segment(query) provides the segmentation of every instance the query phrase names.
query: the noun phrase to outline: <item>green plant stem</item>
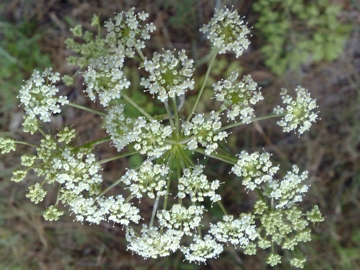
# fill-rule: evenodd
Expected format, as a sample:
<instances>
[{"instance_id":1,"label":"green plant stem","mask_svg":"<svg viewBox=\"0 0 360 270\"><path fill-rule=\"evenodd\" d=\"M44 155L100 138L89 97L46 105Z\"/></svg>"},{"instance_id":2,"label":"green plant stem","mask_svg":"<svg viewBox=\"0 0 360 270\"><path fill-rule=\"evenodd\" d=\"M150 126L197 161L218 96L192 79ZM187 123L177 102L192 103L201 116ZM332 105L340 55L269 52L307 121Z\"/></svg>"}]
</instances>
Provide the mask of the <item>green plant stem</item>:
<instances>
[{"instance_id":1,"label":"green plant stem","mask_svg":"<svg viewBox=\"0 0 360 270\"><path fill-rule=\"evenodd\" d=\"M158 207L160 197L161 196L157 195L155 200L153 208L150 222L149 226L149 230L153 225L153 224L155 217L156 212Z\"/></svg>"},{"instance_id":2,"label":"green plant stem","mask_svg":"<svg viewBox=\"0 0 360 270\"><path fill-rule=\"evenodd\" d=\"M77 147L73 150L77 150L81 148L91 148L91 149L95 147L95 146L110 140L110 136L106 136L108 137L101 138L97 140L92 141L80 146Z\"/></svg>"},{"instance_id":3,"label":"green plant stem","mask_svg":"<svg viewBox=\"0 0 360 270\"><path fill-rule=\"evenodd\" d=\"M233 165L237 163L237 159L230 157L214 153L211 154L207 156L227 163ZM205 154L205 150L201 148L198 148L193 151L206 155Z\"/></svg>"},{"instance_id":4,"label":"green plant stem","mask_svg":"<svg viewBox=\"0 0 360 270\"><path fill-rule=\"evenodd\" d=\"M179 122L179 117L178 110L177 106L176 99L174 96L172 99L174 111L175 120L176 132L177 138L179 138L180 131Z\"/></svg>"},{"instance_id":5,"label":"green plant stem","mask_svg":"<svg viewBox=\"0 0 360 270\"><path fill-rule=\"evenodd\" d=\"M183 166L183 171L186 168L191 167L195 166L194 165L193 161L189 157L184 150L182 146L180 149L181 149L180 154L181 155L180 160L184 163Z\"/></svg>"},{"instance_id":6,"label":"green plant stem","mask_svg":"<svg viewBox=\"0 0 360 270\"><path fill-rule=\"evenodd\" d=\"M37 148L38 146L33 144L22 141L14 141L14 143L19 144L25 145Z\"/></svg>"},{"instance_id":7,"label":"green plant stem","mask_svg":"<svg viewBox=\"0 0 360 270\"><path fill-rule=\"evenodd\" d=\"M217 201L218 204L222 210L224 214L224 215L228 215L228 214L224 206L221 201Z\"/></svg>"},{"instance_id":8,"label":"green plant stem","mask_svg":"<svg viewBox=\"0 0 360 270\"><path fill-rule=\"evenodd\" d=\"M127 203L133 198L132 194L131 194L125 199L125 203Z\"/></svg>"},{"instance_id":9,"label":"green plant stem","mask_svg":"<svg viewBox=\"0 0 360 270\"><path fill-rule=\"evenodd\" d=\"M170 189L171 179L171 173L173 172L170 172L168 176L166 190L165 198L164 199L163 210L166 210L167 206L169 193ZM171 168L171 164L173 161L173 152L170 152L168 162L170 168Z\"/></svg>"},{"instance_id":10,"label":"green plant stem","mask_svg":"<svg viewBox=\"0 0 360 270\"><path fill-rule=\"evenodd\" d=\"M263 202L265 202L269 207L270 209L270 206L268 202L266 200L263 194L260 190L259 188L255 188L256 191L259 196Z\"/></svg>"},{"instance_id":11,"label":"green plant stem","mask_svg":"<svg viewBox=\"0 0 360 270\"><path fill-rule=\"evenodd\" d=\"M110 190L119 184L122 180L122 178L120 178L117 180L112 184L100 193L98 196L99 197L103 196L105 194ZM116 157L119 158L119 156Z\"/></svg>"},{"instance_id":12,"label":"green plant stem","mask_svg":"<svg viewBox=\"0 0 360 270\"><path fill-rule=\"evenodd\" d=\"M139 50L135 45L135 48L137 51L143 62L145 61L145 58L141 50Z\"/></svg>"},{"instance_id":13,"label":"green plant stem","mask_svg":"<svg viewBox=\"0 0 360 270\"><path fill-rule=\"evenodd\" d=\"M168 102L167 101L166 99L164 102L164 103L167 113L170 123L172 128L175 129L175 126L172 116L169 106Z\"/></svg>"},{"instance_id":14,"label":"green plant stem","mask_svg":"<svg viewBox=\"0 0 360 270\"><path fill-rule=\"evenodd\" d=\"M80 109L91 112L95 114L97 114L104 117L105 115L106 117L106 114L102 112L88 108L84 106L76 104L70 102L66 105L70 106Z\"/></svg>"},{"instance_id":15,"label":"green plant stem","mask_svg":"<svg viewBox=\"0 0 360 270\"><path fill-rule=\"evenodd\" d=\"M123 97L132 105L137 109L150 120L153 120L153 118L144 110L135 103L131 98L126 95L127 94L122 93L122 97Z\"/></svg>"},{"instance_id":16,"label":"green plant stem","mask_svg":"<svg viewBox=\"0 0 360 270\"><path fill-rule=\"evenodd\" d=\"M201 88L198 94L197 99L192 109L190 114L188 116L186 121L189 121L193 114L199 102L206 84L208 78L215 59L219 50L215 47L212 52L212 56L210 60L210 61L205 77Z\"/></svg>"},{"instance_id":17,"label":"green plant stem","mask_svg":"<svg viewBox=\"0 0 360 270\"><path fill-rule=\"evenodd\" d=\"M43 128L38 127L38 130L45 138L46 134L42 129Z\"/></svg>"},{"instance_id":18,"label":"green plant stem","mask_svg":"<svg viewBox=\"0 0 360 270\"><path fill-rule=\"evenodd\" d=\"M277 117L281 117L285 115L286 114L271 114L271 115L259 117L252 119L251 122L254 122L269 119ZM235 127L240 126L246 124L242 122L237 122L223 127L216 131L217 132L221 132L221 131L229 129Z\"/></svg>"},{"instance_id":19,"label":"green plant stem","mask_svg":"<svg viewBox=\"0 0 360 270\"><path fill-rule=\"evenodd\" d=\"M171 178L171 174L169 174L167 182L167 190L165 196L164 202L163 209L166 210L167 206L169 191L170 193Z\"/></svg>"},{"instance_id":20,"label":"green plant stem","mask_svg":"<svg viewBox=\"0 0 360 270\"><path fill-rule=\"evenodd\" d=\"M173 140L169 139L165 139L165 142L171 144L177 144L182 145L190 141L192 137L187 137L189 138L186 138L180 141Z\"/></svg>"},{"instance_id":21,"label":"green plant stem","mask_svg":"<svg viewBox=\"0 0 360 270\"><path fill-rule=\"evenodd\" d=\"M58 206L59 200L60 198L61 186L59 183L58 187L57 198L56 199L55 206Z\"/></svg>"},{"instance_id":22,"label":"green plant stem","mask_svg":"<svg viewBox=\"0 0 360 270\"><path fill-rule=\"evenodd\" d=\"M119 184L122 180L122 178L120 178L117 180L112 184L100 193L97 197L100 197L107 193L107 192Z\"/></svg>"},{"instance_id":23,"label":"green plant stem","mask_svg":"<svg viewBox=\"0 0 360 270\"><path fill-rule=\"evenodd\" d=\"M138 151L134 151L132 152L118 155L105 159L99 161L100 164L104 164L104 163L118 159L138 153Z\"/></svg>"}]
</instances>

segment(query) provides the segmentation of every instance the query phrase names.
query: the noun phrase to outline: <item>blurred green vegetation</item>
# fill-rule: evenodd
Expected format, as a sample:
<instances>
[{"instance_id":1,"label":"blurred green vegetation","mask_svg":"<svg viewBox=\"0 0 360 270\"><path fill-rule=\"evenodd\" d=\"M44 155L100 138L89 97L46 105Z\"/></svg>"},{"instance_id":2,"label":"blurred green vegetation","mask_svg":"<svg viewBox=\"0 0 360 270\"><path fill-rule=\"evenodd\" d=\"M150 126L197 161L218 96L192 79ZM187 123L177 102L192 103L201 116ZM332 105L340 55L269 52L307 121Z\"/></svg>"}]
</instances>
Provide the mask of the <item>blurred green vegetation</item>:
<instances>
[{"instance_id":1,"label":"blurred green vegetation","mask_svg":"<svg viewBox=\"0 0 360 270\"><path fill-rule=\"evenodd\" d=\"M172 13L168 21L169 25L173 27L178 29L191 28L197 20L196 15L196 3L198 3L198 0L182 0L184 1L170 0L165 1L163 0L157 0L158 5L162 5L166 8L172 9Z\"/></svg>"},{"instance_id":2,"label":"blurred green vegetation","mask_svg":"<svg viewBox=\"0 0 360 270\"><path fill-rule=\"evenodd\" d=\"M0 78L1 86L0 97L4 102L1 106L1 111L5 111L13 107L17 102L16 97L23 80L27 78L33 71L35 69L41 70L52 65L48 55L43 53L40 48L38 43L42 35L43 34L37 33L38 26L32 22L23 22L18 25L6 22L0 22Z\"/></svg>"},{"instance_id":3,"label":"blurred green vegetation","mask_svg":"<svg viewBox=\"0 0 360 270\"><path fill-rule=\"evenodd\" d=\"M265 63L275 74L280 75L289 69L294 70L298 68L303 64L324 61L333 61L342 53L344 45L349 36L351 25L342 23L339 19L340 13L343 8L339 5L334 5L328 0L307 1L305 0L257 0L253 5L253 9L259 13L259 17L254 29L258 31L264 36L266 43L262 46L262 50L266 58Z\"/></svg>"}]
</instances>

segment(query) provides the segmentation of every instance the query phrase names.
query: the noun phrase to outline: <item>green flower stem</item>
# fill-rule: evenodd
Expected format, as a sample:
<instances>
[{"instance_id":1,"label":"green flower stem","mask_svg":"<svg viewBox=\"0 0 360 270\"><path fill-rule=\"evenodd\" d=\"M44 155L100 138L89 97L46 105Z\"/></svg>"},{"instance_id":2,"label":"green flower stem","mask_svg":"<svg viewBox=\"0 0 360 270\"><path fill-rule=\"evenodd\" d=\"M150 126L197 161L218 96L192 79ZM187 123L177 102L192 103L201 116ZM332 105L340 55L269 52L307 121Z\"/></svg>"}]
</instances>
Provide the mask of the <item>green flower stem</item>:
<instances>
[{"instance_id":1,"label":"green flower stem","mask_svg":"<svg viewBox=\"0 0 360 270\"><path fill-rule=\"evenodd\" d=\"M135 48L137 51L143 62L145 61L145 58L141 50L139 50L135 45Z\"/></svg>"},{"instance_id":2,"label":"green flower stem","mask_svg":"<svg viewBox=\"0 0 360 270\"><path fill-rule=\"evenodd\" d=\"M38 127L38 130L45 138L46 134L42 129L43 128Z\"/></svg>"},{"instance_id":3,"label":"green flower stem","mask_svg":"<svg viewBox=\"0 0 360 270\"><path fill-rule=\"evenodd\" d=\"M74 79L81 71L81 69L78 69L74 74L72 77ZM73 82L72 85L74 84ZM67 103L67 105L68 105L68 104Z\"/></svg>"},{"instance_id":4,"label":"green flower stem","mask_svg":"<svg viewBox=\"0 0 360 270\"><path fill-rule=\"evenodd\" d=\"M193 161L191 159L186 153L184 150L184 148L182 147L180 148L179 146L180 152L180 160L181 160L183 164L182 167L183 165L183 171L186 168L193 167L194 165Z\"/></svg>"},{"instance_id":5,"label":"green flower stem","mask_svg":"<svg viewBox=\"0 0 360 270\"><path fill-rule=\"evenodd\" d=\"M81 146L76 147L74 150L77 150L81 148L88 148L93 149L95 146L110 140L110 136L106 136L108 137L100 138L100 139L89 142Z\"/></svg>"},{"instance_id":6,"label":"green flower stem","mask_svg":"<svg viewBox=\"0 0 360 270\"><path fill-rule=\"evenodd\" d=\"M165 211L167 207L168 197L170 192L171 178L171 172L168 176L167 185L167 190L165 196L163 208ZM171 151L169 153L168 163L170 167L174 161L174 160L178 162L180 160L175 158L174 157L174 153L175 152ZM179 177L179 166L177 166L177 171Z\"/></svg>"},{"instance_id":7,"label":"green flower stem","mask_svg":"<svg viewBox=\"0 0 360 270\"><path fill-rule=\"evenodd\" d=\"M112 184L104 190L97 196L100 197L107 193L110 190L119 184L122 180L120 177L118 180L117 180ZM131 152L133 153L124 154L123 156L133 154L136 152ZM119 158L121 157L117 156L115 157Z\"/></svg>"},{"instance_id":8,"label":"green flower stem","mask_svg":"<svg viewBox=\"0 0 360 270\"><path fill-rule=\"evenodd\" d=\"M224 206L221 201L217 201L218 204L222 210L224 214L224 215L228 215L228 214Z\"/></svg>"},{"instance_id":9,"label":"green flower stem","mask_svg":"<svg viewBox=\"0 0 360 270\"><path fill-rule=\"evenodd\" d=\"M160 114L162 115L157 115L153 117L155 120L165 120L169 118L168 114Z\"/></svg>"},{"instance_id":10,"label":"green flower stem","mask_svg":"<svg viewBox=\"0 0 360 270\"><path fill-rule=\"evenodd\" d=\"M211 69L213 65L213 64L218 52L218 48L214 48L214 49L212 52L212 56L210 60L210 61L205 77L201 88L198 94L197 99L192 109L190 114L188 116L186 121L189 121L193 114L197 106L202 94L206 84L208 78L210 74Z\"/></svg>"},{"instance_id":11,"label":"green flower stem","mask_svg":"<svg viewBox=\"0 0 360 270\"><path fill-rule=\"evenodd\" d=\"M80 109L91 112L95 114L97 114L104 117L105 115L106 117L106 114L102 112L95 110L89 108L81 105L75 104L70 102L66 105L70 106Z\"/></svg>"},{"instance_id":12,"label":"green flower stem","mask_svg":"<svg viewBox=\"0 0 360 270\"><path fill-rule=\"evenodd\" d=\"M128 156L133 155L138 153L138 151L134 151L132 152L123 154L114 156L106 159L100 160L99 163L102 164L107 163L107 162L122 158Z\"/></svg>"},{"instance_id":13,"label":"green flower stem","mask_svg":"<svg viewBox=\"0 0 360 270\"><path fill-rule=\"evenodd\" d=\"M166 192L164 201L163 210L166 210L167 206L168 199L170 190L171 180L171 174L169 174L167 182L167 190Z\"/></svg>"},{"instance_id":14,"label":"green flower stem","mask_svg":"<svg viewBox=\"0 0 360 270\"><path fill-rule=\"evenodd\" d=\"M260 188L255 188L256 191L259 196L263 202L264 202L268 205L269 205L269 209L270 207L270 206L267 200L265 198L263 194L259 189Z\"/></svg>"},{"instance_id":15,"label":"green flower stem","mask_svg":"<svg viewBox=\"0 0 360 270\"><path fill-rule=\"evenodd\" d=\"M180 130L179 125L179 117L178 110L177 106L176 99L174 96L172 99L174 111L175 120L176 130L177 137L179 137Z\"/></svg>"},{"instance_id":16,"label":"green flower stem","mask_svg":"<svg viewBox=\"0 0 360 270\"><path fill-rule=\"evenodd\" d=\"M14 140L14 143L19 144L25 145L37 148L39 146L26 142L22 141L18 141Z\"/></svg>"},{"instance_id":17,"label":"green flower stem","mask_svg":"<svg viewBox=\"0 0 360 270\"><path fill-rule=\"evenodd\" d=\"M153 120L153 118L145 111L134 102L131 98L126 95L127 94L122 93L122 97L123 97L132 105L137 109L150 120Z\"/></svg>"},{"instance_id":18,"label":"green flower stem","mask_svg":"<svg viewBox=\"0 0 360 270\"><path fill-rule=\"evenodd\" d=\"M59 202L61 189L61 185L59 183L58 188L58 189L56 201L54 205L57 206L58 206Z\"/></svg>"},{"instance_id":19,"label":"green flower stem","mask_svg":"<svg viewBox=\"0 0 360 270\"><path fill-rule=\"evenodd\" d=\"M164 103L167 113L170 123L172 128L175 129L175 127L171 112L169 106L168 102L165 100Z\"/></svg>"},{"instance_id":20,"label":"green flower stem","mask_svg":"<svg viewBox=\"0 0 360 270\"><path fill-rule=\"evenodd\" d=\"M158 207L160 197L161 196L157 195L155 200L153 208L150 222L149 226L149 230L153 225L154 221L156 212Z\"/></svg>"},{"instance_id":21,"label":"green flower stem","mask_svg":"<svg viewBox=\"0 0 360 270\"><path fill-rule=\"evenodd\" d=\"M277 117L281 117L285 115L286 114L270 114L270 115L259 117L252 119L251 122L254 122L269 119ZM235 127L240 126L246 124L242 122L237 122L223 127L216 131L217 132L221 132L221 131L229 129Z\"/></svg>"},{"instance_id":22,"label":"green flower stem","mask_svg":"<svg viewBox=\"0 0 360 270\"><path fill-rule=\"evenodd\" d=\"M127 203L133 198L132 194L131 194L125 199L125 203Z\"/></svg>"},{"instance_id":23,"label":"green flower stem","mask_svg":"<svg viewBox=\"0 0 360 270\"><path fill-rule=\"evenodd\" d=\"M107 192L119 184L122 180L120 177L119 179L112 184L100 193L97 197L100 197L107 193Z\"/></svg>"},{"instance_id":24,"label":"green flower stem","mask_svg":"<svg viewBox=\"0 0 360 270\"><path fill-rule=\"evenodd\" d=\"M187 137L189 138L186 138L180 141L170 140L172 139L165 139L165 142L171 144L176 144L183 145L190 141L192 137Z\"/></svg>"},{"instance_id":25,"label":"green flower stem","mask_svg":"<svg viewBox=\"0 0 360 270\"><path fill-rule=\"evenodd\" d=\"M237 159L232 157L218 154L216 154L213 153L209 155L209 157L225 162L229 164L234 165L237 163ZM205 150L201 148L198 148L193 151L206 155L205 154Z\"/></svg>"},{"instance_id":26,"label":"green flower stem","mask_svg":"<svg viewBox=\"0 0 360 270\"><path fill-rule=\"evenodd\" d=\"M35 169L33 168L39 167L45 164L46 163L42 162L40 163L34 164L26 169L27 172L30 172L28 171Z\"/></svg>"},{"instance_id":27,"label":"green flower stem","mask_svg":"<svg viewBox=\"0 0 360 270\"><path fill-rule=\"evenodd\" d=\"M41 187L48 181L45 179L41 182L40 186L41 184Z\"/></svg>"}]
</instances>

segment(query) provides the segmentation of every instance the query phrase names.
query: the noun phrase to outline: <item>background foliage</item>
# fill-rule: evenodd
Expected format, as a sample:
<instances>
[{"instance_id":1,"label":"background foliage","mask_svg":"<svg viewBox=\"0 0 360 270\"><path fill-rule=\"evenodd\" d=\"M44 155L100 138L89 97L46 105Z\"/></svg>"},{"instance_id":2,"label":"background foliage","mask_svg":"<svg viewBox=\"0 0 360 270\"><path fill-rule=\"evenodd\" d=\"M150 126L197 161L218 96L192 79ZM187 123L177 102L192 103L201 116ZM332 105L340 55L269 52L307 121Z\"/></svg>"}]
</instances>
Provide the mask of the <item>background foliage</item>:
<instances>
[{"instance_id":1,"label":"background foliage","mask_svg":"<svg viewBox=\"0 0 360 270\"><path fill-rule=\"evenodd\" d=\"M309 65L314 62L327 61L333 61L342 53L344 44L348 38L348 34L352 26L338 20L343 6L332 4L327 0L310 1L302 0L258 0L253 5L253 9L260 14L255 27L264 37L266 42L261 49L266 58L265 63L275 74L281 75L288 69L294 70L300 67L302 64Z\"/></svg>"}]
</instances>

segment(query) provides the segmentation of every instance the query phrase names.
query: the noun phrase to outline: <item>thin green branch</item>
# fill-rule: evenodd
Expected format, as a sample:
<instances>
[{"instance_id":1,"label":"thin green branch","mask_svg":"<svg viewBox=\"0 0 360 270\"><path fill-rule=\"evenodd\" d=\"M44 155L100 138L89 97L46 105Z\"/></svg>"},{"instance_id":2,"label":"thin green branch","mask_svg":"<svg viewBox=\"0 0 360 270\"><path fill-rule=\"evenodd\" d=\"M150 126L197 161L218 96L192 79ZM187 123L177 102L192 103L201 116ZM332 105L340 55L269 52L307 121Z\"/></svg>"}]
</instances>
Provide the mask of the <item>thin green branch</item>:
<instances>
[{"instance_id":1,"label":"thin green branch","mask_svg":"<svg viewBox=\"0 0 360 270\"><path fill-rule=\"evenodd\" d=\"M180 133L179 120L178 108L177 107L176 99L174 96L172 99L174 111L175 121L176 129L176 133L178 139Z\"/></svg>"},{"instance_id":2,"label":"thin green branch","mask_svg":"<svg viewBox=\"0 0 360 270\"><path fill-rule=\"evenodd\" d=\"M255 188L256 191L259 196L264 203L265 203L270 207L269 203L268 202L265 198L263 194L259 189L260 188Z\"/></svg>"},{"instance_id":3,"label":"thin green branch","mask_svg":"<svg viewBox=\"0 0 360 270\"><path fill-rule=\"evenodd\" d=\"M220 200L216 202L218 203L218 204L222 210L224 214L224 215L228 215L228 214L224 206Z\"/></svg>"},{"instance_id":4,"label":"thin green branch","mask_svg":"<svg viewBox=\"0 0 360 270\"><path fill-rule=\"evenodd\" d=\"M145 58L141 50L139 50L135 45L135 48L137 51L143 62L145 61Z\"/></svg>"},{"instance_id":5,"label":"thin green branch","mask_svg":"<svg viewBox=\"0 0 360 270\"><path fill-rule=\"evenodd\" d=\"M175 125L173 120L170 108L168 103L166 99L164 102L164 104L167 112L168 118L169 120L172 128L175 129Z\"/></svg>"},{"instance_id":6,"label":"thin green branch","mask_svg":"<svg viewBox=\"0 0 360 270\"><path fill-rule=\"evenodd\" d=\"M56 199L55 206L58 206L60 198L61 189L61 185L59 183L58 187L57 198Z\"/></svg>"},{"instance_id":7,"label":"thin green branch","mask_svg":"<svg viewBox=\"0 0 360 270\"><path fill-rule=\"evenodd\" d=\"M153 224L155 217L159 202L160 197L158 194L157 197L156 197L152 212L151 218L149 226L149 231L148 231L149 233L150 229L153 225Z\"/></svg>"},{"instance_id":8,"label":"thin green branch","mask_svg":"<svg viewBox=\"0 0 360 270\"><path fill-rule=\"evenodd\" d=\"M67 104L66 105L74 107L80 109L91 112L95 114L97 114L104 117L105 115L106 117L106 114L102 112L88 108L84 106L76 104L70 102Z\"/></svg>"},{"instance_id":9,"label":"thin green branch","mask_svg":"<svg viewBox=\"0 0 360 270\"><path fill-rule=\"evenodd\" d=\"M38 126L38 130L45 138L46 134L42 129L42 128Z\"/></svg>"},{"instance_id":10,"label":"thin green branch","mask_svg":"<svg viewBox=\"0 0 360 270\"><path fill-rule=\"evenodd\" d=\"M108 162L111 161L122 158L128 156L133 155L138 153L138 151L134 151L132 152L131 152L123 154L118 155L105 159L99 161L100 164L103 164Z\"/></svg>"},{"instance_id":11,"label":"thin green branch","mask_svg":"<svg viewBox=\"0 0 360 270\"><path fill-rule=\"evenodd\" d=\"M153 118L144 110L134 102L131 98L126 95L127 94L122 93L121 95L132 105L139 111L144 115L150 120L153 120Z\"/></svg>"},{"instance_id":12,"label":"thin green branch","mask_svg":"<svg viewBox=\"0 0 360 270\"><path fill-rule=\"evenodd\" d=\"M95 147L95 146L103 143L110 140L110 136L106 136L108 137L101 138L97 140L92 141L80 146L76 147L75 150L77 150L81 148L89 148L91 149Z\"/></svg>"},{"instance_id":13,"label":"thin green branch","mask_svg":"<svg viewBox=\"0 0 360 270\"><path fill-rule=\"evenodd\" d=\"M237 163L237 159L229 156L222 155L215 153L211 153L213 154L207 155L210 157L227 163L233 165ZM198 148L193 151L206 155L205 154L205 150L201 148Z\"/></svg>"},{"instance_id":14,"label":"thin green branch","mask_svg":"<svg viewBox=\"0 0 360 270\"><path fill-rule=\"evenodd\" d=\"M207 81L210 74L211 69L213 65L213 64L218 52L218 48L214 48L214 49L212 52L212 56L210 60L210 61L205 77L201 88L198 94L197 99L192 109L190 114L188 115L187 120L188 121L189 121L195 110L199 102L206 84Z\"/></svg>"},{"instance_id":15,"label":"thin green branch","mask_svg":"<svg viewBox=\"0 0 360 270\"><path fill-rule=\"evenodd\" d=\"M259 117L251 119L251 122L254 122L269 119L273 118L278 117L284 116L286 114L270 114L270 115ZM229 129L235 127L240 126L246 124L242 122L237 122L223 127L216 131L217 132L221 132L221 131Z\"/></svg>"},{"instance_id":16,"label":"thin green branch","mask_svg":"<svg viewBox=\"0 0 360 270\"><path fill-rule=\"evenodd\" d=\"M119 184L122 180L122 178L120 178L117 180L112 184L104 190L97 196L100 197L107 193L110 190ZM122 155L122 157L128 156L129 155L137 153L135 152L130 152L132 153L127 153ZM99 162L101 163L105 163L103 159L102 161ZM120 158L120 156L116 156L116 158ZM106 162L108 162L107 160Z\"/></svg>"},{"instance_id":17,"label":"thin green branch","mask_svg":"<svg viewBox=\"0 0 360 270\"><path fill-rule=\"evenodd\" d=\"M19 144L25 145L37 148L38 146L33 144L22 141L18 141L14 140L14 143Z\"/></svg>"}]
</instances>

